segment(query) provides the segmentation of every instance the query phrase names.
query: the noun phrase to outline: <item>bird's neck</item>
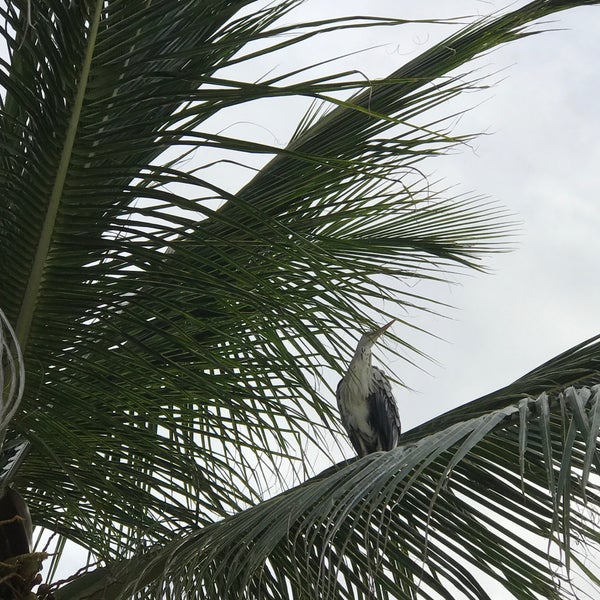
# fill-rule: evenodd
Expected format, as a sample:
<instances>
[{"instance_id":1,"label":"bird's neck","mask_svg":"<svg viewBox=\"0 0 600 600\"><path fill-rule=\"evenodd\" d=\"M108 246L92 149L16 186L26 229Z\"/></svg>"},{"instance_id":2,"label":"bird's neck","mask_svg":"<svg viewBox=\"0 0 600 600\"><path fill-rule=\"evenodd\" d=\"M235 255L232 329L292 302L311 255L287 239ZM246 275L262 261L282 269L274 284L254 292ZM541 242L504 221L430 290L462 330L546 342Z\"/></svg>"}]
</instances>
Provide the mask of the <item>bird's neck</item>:
<instances>
[{"instance_id":1,"label":"bird's neck","mask_svg":"<svg viewBox=\"0 0 600 600\"><path fill-rule=\"evenodd\" d=\"M354 370L366 367L371 365L371 349L368 347L358 347L351 361L349 366L349 370Z\"/></svg>"},{"instance_id":2,"label":"bird's neck","mask_svg":"<svg viewBox=\"0 0 600 600\"><path fill-rule=\"evenodd\" d=\"M371 379L370 375L371 367L371 353L370 348L358 348L353 357L348 367L346 374L342 380L342 384L347 391L348 397L352 403L363 403L369 392L369 386Z\"/></svg>"}]
</instances>

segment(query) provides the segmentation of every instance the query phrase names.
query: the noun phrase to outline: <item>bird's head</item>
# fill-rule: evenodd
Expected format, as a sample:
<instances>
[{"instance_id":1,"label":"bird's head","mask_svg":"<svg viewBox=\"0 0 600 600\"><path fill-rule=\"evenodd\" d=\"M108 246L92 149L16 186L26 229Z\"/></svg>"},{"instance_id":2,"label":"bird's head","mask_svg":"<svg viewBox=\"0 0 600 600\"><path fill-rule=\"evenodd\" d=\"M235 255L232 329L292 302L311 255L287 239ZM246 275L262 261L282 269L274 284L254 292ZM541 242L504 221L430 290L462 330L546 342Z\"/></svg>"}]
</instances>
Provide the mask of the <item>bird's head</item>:
<instances>
[{"instance_id":1,"label":"bird's head","mask_svg":"<svg viewBox=\"0 0 600 600\"><path fill-rule=\"evenodd\" d=\"M362 336L359 342L358 347L366 350L370 350L377 341L388 329L395 321L395 318L385 325L381 327L365 333Z\"/></svg>"}]
</instances>

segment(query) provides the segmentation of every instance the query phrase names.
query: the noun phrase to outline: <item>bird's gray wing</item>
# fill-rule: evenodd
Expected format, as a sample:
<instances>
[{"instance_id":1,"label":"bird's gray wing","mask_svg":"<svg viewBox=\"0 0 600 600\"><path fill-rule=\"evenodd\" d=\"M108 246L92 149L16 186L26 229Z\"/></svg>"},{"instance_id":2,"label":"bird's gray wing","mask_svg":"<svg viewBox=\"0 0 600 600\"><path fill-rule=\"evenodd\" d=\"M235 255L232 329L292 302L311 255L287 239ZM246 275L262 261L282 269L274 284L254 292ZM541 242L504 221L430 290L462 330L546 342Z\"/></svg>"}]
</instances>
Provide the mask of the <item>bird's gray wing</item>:
<instances>
[{"instance_id":1,"label":"bird's gray wing","mask_svg":"<svg viewBox=\"0 0 600 600\"><path fill-rule=\"evenodd\" d=\"M348 434L350 440L358 456L360 457L365 455L365 450L364 445L361 441L361 439L357 431L356 431L351 427L346 427Z\"/></svg>"},{"instance_id":2,"label":"bird's gray wing","mask_svg":"<svg viewBox=\"0 0 600 600\"><path fill-rule=\"evenodd\" d=\"M401 431L401 425L397 405L393 395L390 382L387 376L382 370L377 367L372 367L372 383L369 392L368 400L369 406L369 419L371 426L377 433L381 445L381 449L385 450L389 450L396 447Z\"/></svg>"}]
</instances>

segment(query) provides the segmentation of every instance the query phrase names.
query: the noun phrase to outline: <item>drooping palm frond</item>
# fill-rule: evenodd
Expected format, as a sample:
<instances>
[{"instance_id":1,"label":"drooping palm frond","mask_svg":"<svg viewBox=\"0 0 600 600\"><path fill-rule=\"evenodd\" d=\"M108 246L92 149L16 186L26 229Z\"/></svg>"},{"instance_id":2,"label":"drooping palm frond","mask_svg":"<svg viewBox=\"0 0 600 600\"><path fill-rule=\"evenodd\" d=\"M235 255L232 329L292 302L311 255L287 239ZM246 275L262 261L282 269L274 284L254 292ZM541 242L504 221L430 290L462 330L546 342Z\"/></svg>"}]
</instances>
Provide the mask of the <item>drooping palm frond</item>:
<instances>
[{"instance_id":1,"label":"drooping palm frond","mask_svg":"<svg viewBox=\"0 0 600 600\"><path fill-rule=\"evenodd\" d=\"M101 557L122 556L225 517L259 501L280 470L295 468L303 445L335 425L331 404L313 390L321 364L336 368L345 348L336 328L366 322L362 309L372 301L388 299L406 307L432 307L431 301L375 279L382 274L401 278L442 278L451 266L479 266L481 255L493 249L509 227L496 207L478 201L438 197L414 170L418 160L457 143L441 120L426 113L471 85L454 70L494 46L529 34L524 25L551 12L590 2L533 2L512 13L478 22L409 63L385 80L365 84L337 74L300 83L278 76L255 83L226 76L227 68L332 27L367 25L367 19L280 27L277 20L297 4L290 0L259 7L248 1L195 3L95 1L73 3L14 1L2 8L10 60L2 63L1 163L0 248L3 264L0 304L17 331L27 364L27 388L10 436L26 435L32 448L18 479L37 522L79 542ZM206 120L233 105L287 94L334 102L336 107L317 120L308 119L285 149L212 132ZM241 161L240 154L276 156L253 180L236 192L202 175L216 148ZM338 90L364 89L350 101L331 98ZM200 163L182 162L191 150ZM257 40L266 44L259 51L249 45Z\"/></svg>"},{"instance_id":2,"label":"drooping palm frond","mask_svg":"<svg viewBox=\"0 0 600 600\"><path fill-rule=\"evenodd\" d=\"M600 533L597 524L600 513L600 343L597 337L567 352L497 392L465 405L461 419L436 419L403 435L399 448L341 464L283 494L181 539L154 553L90 573L59 592L56 599L76 597L128 597L135 591L142 597L172 593L172 597L233 598L470 598L479 600L494 597L494 581L518 599L574 597L580 582L572 579L572 566L585 563L590 547L600 551Z\"/></svg>"},{"instance_id":3,"label":"drooping palm frond","mask_svg":"<svg viewBox=\"0 0 600 600\"><path fill-rule=\"evenodd\" d=\"M75 538L104 556L140 539L170 536L173 529L206 523L256 501L268 477L254 474L256 455L263 455L275 472L281 461L297 461L298 447L316 434L306 415L309 410L329 420L328 405L317 403L302 365L293 365L288 342L298 355L297 327L277 336L261 327L279 309L277 329L286 328L286 314L296 312L312 293L299 266L286 272L278 257L298 251L292 239L265 253L271 243L264 230L245 238L239 232L253 230L241 222L228 238L200 237L183 252L165 253L166 244L176 249L200 227L199 220L214 213L205 206L216 190L191 172L153 163L169 146L183 143L206 150L216 141L198 133L200 124L223 107L269 95L317 94L341 86L334 80L286 87L225 80L216 71L241 60L239 53L249 42L264 38L277 48L292 44L277 37L331 27L331 23L278 28L274 22L298 3L287 1L237 17L236 13L249 2L166 4L161 2L11 3L3 13L11 63L5 65L2 123L2 258L15 267L3 273L0 302L15 325L29 365L24 409L13 429L27 436L34 449L21 476L37 522ZM218 136L220 146L264 152L255 145ZM186 194L176 194L167 187L173 184L190 186ZM302 348L309 364L317 359ZM266 219L268 233L278 225ZM288 283L298 291L286 293Z\"/></svg>"}]
</instances>

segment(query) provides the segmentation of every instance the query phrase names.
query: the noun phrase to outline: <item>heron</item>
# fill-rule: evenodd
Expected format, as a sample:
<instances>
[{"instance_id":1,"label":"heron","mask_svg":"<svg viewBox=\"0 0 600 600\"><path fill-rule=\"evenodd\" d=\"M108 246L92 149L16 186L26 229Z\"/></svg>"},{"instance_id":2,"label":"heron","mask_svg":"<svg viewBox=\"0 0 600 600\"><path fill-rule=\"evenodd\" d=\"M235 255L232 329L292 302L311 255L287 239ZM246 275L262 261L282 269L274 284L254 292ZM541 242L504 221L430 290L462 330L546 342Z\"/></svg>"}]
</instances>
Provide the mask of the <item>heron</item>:
<instances>
[{"instance_id":1,"label":"heron","mask_svg":"<svg viewBox=\"0 0 600 600\"><path fill-rule=\"evenodd\" d=\"M363 334L358 343L356 350L346 373L337 386L336 396L342 422L357 453L361 457L373 452L392 449L397 446L401 425L396 402L392 393L390 381L384 371L372 364L371 348L396 320L392 320L382 327Z\"/></svg>"}]
</instances>

